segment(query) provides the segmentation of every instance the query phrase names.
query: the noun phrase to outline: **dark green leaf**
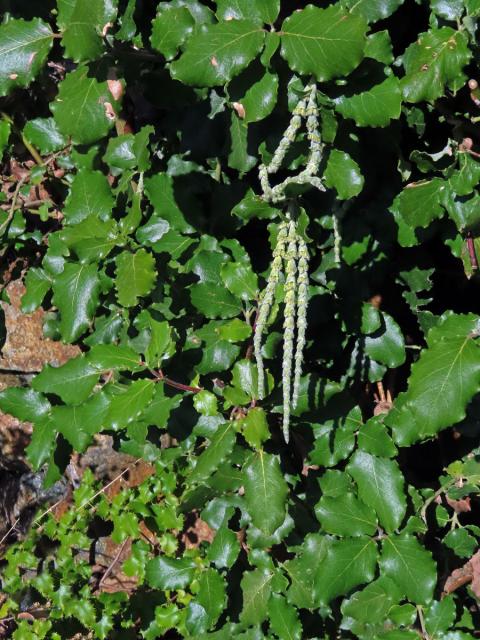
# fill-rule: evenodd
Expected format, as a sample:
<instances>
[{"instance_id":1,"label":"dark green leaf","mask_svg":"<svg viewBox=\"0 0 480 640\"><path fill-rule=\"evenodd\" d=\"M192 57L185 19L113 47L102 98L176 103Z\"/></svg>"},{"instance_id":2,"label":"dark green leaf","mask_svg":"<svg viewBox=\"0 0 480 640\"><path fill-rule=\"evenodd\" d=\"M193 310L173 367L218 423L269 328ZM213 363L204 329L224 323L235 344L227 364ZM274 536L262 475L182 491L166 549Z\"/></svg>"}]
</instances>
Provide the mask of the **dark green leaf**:
<instances>
[{"instance_id":1,"label":"dark green leaf","mask_svg":"<svg viewBox=\"0 0 480 640\"><path fill-rule=\"evenodd\" d=\"M333 498L334 497L323 496L315 507L315 513L323 528L328 533L341 536L373 535L377 527L376 515L374 511L351 493L347 494Z\"/></svg>"},{"instance_id":2,"label":"dark green leaf","mask_svg":"<svg viewBox=\"0 0 480 640\"><path fill-rule=\"evenodd\" d=\"M244 468L245 478L244 484L245 490L245 500L248 512L254 525L269 536L283 523L285 516L288 487L285 481L277 458L260 450Z\"/></svg>"},{"instance_id":3,"label":"dark green leaf","mask_svg":"<svg viewBox=\"0 0 480 640\"><path fill-rule=\"evenodd\" d=\"M32 384L33 388L44 393L54 394L58 396L67 404L77 405L86 400L99 378L99 373L84 356L78 356L75 358L71 359L65 364L59 367L55 367L48 365L33 379Z\"/></svg>"},{"instance_id":4,"label":"dark green leaf","mask_svg":"<svg viewBox=\"0 0 480 640\"><path fill-rule=\"evenodd\" d=\"M204 282L193 285L190 289L190 294L192 303L206 318L231 318L240 314L242 309L240 301L230 293L226 288L210 283Z\"/></svg>"},{"instance_id":5,"label":"dark green leaf","mask_svg":"<svg viewBox=\"0 0 480 640\"><path fill-rule=\"evenodd\" d=\"M296 11L289 16L284 22L281 30L282 54L292 70L304 74L312 74L321 82L349 73L358 66L362 59L366 40L365 35L367 28L366 21L360 16L346 11L340 5L336 4L322 9L309 4L305 9Z\"/></svg>"},{"instance_id":6,"label":"dark green leaf","mask_svg":"<svg viewBox=\"0 0 480 640\"><path fill-rule=\"evenodd\" d=\"M270 626L273 631L280 640L301 640L302 636L302 626L297 612L295 608L287 603L286 599L282 596L277 594L273 594L269 602L268 607L269 620Z\"/></svg>"},{"instance_id":7,"label":"dark green leaf","mask_svg":"<svg viewBox=\"0 0 480 640\"><path fill-rule=\"evenodd\" d=\"M110 216L114 205L114 199L107 178L101 173L97 171L92 171L83 169L77 174L72 182L71 189L64 208L64 214L68 222L74 224L78 223L88 217L97 218L105 220Z\"/></svg>"},{"instance_id":8,"label":"dark green leaf","mask_svg":"<svg viewBox=\"0 0 480 640\"><path fill-rule=\"evenodd\" d=\"M180 45L182 45L192 32L195 22L188 8L184 7L172 7L161 12L154 20L152 24L152 33L150 41L153 48L161 53L167 60L174 58Z\"/></svg>"},{"instance_id":9,"label":"dark green leaf","mask_svg":"<svg viewBox=\"0 0 480 640\"><path fill-rule=\"evenodd\" d=\"M342 96L336 100L336 110L346 118L352 118L359 126L382 127L388 126L391 120L400 118L402 97L398 80L395 76L391 76L381 83L368 91L357 94L349 98Z\"/></svg>"},{"instance_id":10,"label":"dark green leaf","mask_svg":"<svg viewBox=\"0 0 480 640\"><path fill-rule=\"evenodd\" d=\"M0 410L11 415L22 421L36 422L45 416L50 411L50 403L43 395L31 389L27 388L10 387L0 392Z\"/></svg>"},{"instance_id":11,"label":"dark green leaf","mask_svg":"<svg viewBox=\"0 0 480 640\"><path fill-rule=\"evenodd\" d=\"M118 255L116 259L116 275L115 284L118 300L121 305L127 307L131 307L136 305L139 297L143 297L150 293L156 281L155 261L152 255L144 249L139 249L136 253L132 253L125 251Z\"/></svg>"},{"instance_id":12,"label":"dark green leaf","mask_svg":"<svg viewBox=\"0 0 480 640\"><path fill-rule=\"evenodd\" d=\"M352 198L360 193L363 188L364 180L358 165L347 153L334 149L330 153L324 175L326 185L336 190L338 198L344 200Z\"/></svg>"},{"instance_id":13,"label":"dark green leaf","mask_svg":"<svg viewBox=\"0 0 480 640\"><path fill-rule=\"evenodd\" d=\"M152 587L158 589L182 589L188 586L193 578L195 570L197 566L194 560L189 558L172 558L161 556L152 559L147 563L146 570L146 579L148 584Z\"/></svg>"},{"instance_id":14,"label":"dark green leaf","mask_svg":"<svg viewBox=\"0 0 480 640\"><path fill-rule=\"evenodd\" d=\"M210 443L204 452L198 458L195 467L190 473L187 479L190 485L203 481L211 475L232 451L236 439L236 435L233 421L220 426L212 438Z\"/></svg>"}]
</instances>

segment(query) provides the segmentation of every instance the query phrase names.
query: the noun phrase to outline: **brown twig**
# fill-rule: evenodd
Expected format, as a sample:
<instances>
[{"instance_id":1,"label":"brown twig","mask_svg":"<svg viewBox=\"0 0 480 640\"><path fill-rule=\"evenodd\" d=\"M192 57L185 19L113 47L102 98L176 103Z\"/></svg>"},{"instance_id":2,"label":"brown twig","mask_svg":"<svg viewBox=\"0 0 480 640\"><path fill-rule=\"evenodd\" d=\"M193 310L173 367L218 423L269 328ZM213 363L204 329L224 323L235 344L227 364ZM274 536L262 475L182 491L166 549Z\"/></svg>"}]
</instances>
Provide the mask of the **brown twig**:
<instances>
[{"instance_id":1,"label":"brown twig","mask_svg":"<svg viewBox=\"0 0 480 640\"><path fill-rule=\"evenodd\" d=\"M157 371L149 369L150 373L159 381L161 381L173 388L184 391L189 392L198 393L204 389L201 387L196 387L183 384L172 380L164 375L162 370L160 369Z\"/></svg>"},{"instance_id":2,"label":"brown twig","mask_svg":"<svg viewBox=\"0 0 480 640\"><path fill-rule=\"evenodd\" d=\"M100 588L109 575L112 573L113 569L117 563L127 544L131 540L128 536L124 541L119 549L115 555L112 561L104 573L98 584L98 591Z\"/></svg>"}]
</instances>

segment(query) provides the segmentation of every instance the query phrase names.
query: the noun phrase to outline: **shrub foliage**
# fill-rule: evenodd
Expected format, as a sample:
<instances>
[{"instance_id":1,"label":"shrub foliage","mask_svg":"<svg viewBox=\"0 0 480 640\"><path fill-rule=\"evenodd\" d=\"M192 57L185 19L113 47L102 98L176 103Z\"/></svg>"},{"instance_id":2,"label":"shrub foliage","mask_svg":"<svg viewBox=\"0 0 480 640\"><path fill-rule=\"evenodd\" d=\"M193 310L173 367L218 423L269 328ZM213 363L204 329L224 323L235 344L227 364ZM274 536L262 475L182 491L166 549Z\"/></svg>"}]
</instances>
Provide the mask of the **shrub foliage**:
<instances>
[{"instance_id":1,"label":"shrub foliage","mask_svg":"<svg viewBox=\"0 0 480 640\"><path fill-rule=\"evenodd\" d=\"M4 177L0 214L4 268L22 264L26 290L21 303L25 314L44 306L46 336L80 346L81 354L59 367L48 365L26 386L1 392L0 409L34 425L27 458L50 486L61 478L72 453L82 454L100 433L111 435L117 450L152 463L155 474L109 499L87 470L64 516L43 515L25 538L8 547L1 569L0 629L16 638L206 638L275 639L329 638L462 640L472 638L479 623L480 563L478 559L480 462L477 451L480 378L478 263L480 216L478 130L480 95L476 79L478 0L326 0L308 5L287 0L144 0L5 0L0 33L0 144ZM116 545L132 544L121 571L135 580L134 590L106 592L90 553L101 523ZM208 524L211 539L185 546L183 533L191 519Z\"/></svg>"}]
</instances>

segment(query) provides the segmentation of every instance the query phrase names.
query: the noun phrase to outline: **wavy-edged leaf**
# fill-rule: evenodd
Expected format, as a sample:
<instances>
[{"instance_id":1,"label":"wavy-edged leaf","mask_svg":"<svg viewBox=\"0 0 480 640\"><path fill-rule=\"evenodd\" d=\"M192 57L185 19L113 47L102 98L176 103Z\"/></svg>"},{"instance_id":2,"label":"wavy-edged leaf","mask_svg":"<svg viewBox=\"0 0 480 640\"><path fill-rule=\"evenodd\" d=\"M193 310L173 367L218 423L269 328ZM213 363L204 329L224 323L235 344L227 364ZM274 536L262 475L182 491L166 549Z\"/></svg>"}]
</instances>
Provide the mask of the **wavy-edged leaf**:
<instances>
[{"instance_id":1,"label":"wavy-edged leaf","mask_svg":"<svg viewBox=\"0 0 480 640\"><path fill-rule=\"evenodd\" d=\"M198 28L197 32L189 39L180 58L171 64L170 69L173 78L187 84L198 86L212 86L223 85L239 73L260 53L264 40L264 32L260 27L250 20L231 20Z\"/></svg>"},{"instance_id":2,"label":"wavy-edged leaf","mask_svg":"<svg viewBox=\"0 0 480 640\"><path fill-rule=\"evenodd\" d=\"M32 381L32 387L36 390L45 393L58 395L66 404L76 405L83 402L90 394L98 380L100 375L97 369L93 367L87 359L82 355L71 359L63 365L59 367L54 367L50 365L46 365L42 371Z\"/></svg>"},{"instance_id":3,"label":"wavy-edged leaf","mask_svg":"<svg viewBox=\"0 0 480 640\"><path fill-rule=\"evenodd\" d=\"M235 424L231 421L219 427L211 439L209 444L205 450L198 458L195 466L188 476L187 480L191 485L202 481L212 475L231 452L235 443L236 437Z\"/></svg>"},{"instance_id":4,"label":"wavy-edged leaf","mask_svg":"<svg viewBox=\"0 0 480 640\"><path fill-rule=\"evenodd\" d=\"M301 640L303 631L297 610L286 601L285 597L278 594L273 594L268 604L268 611L270 628L280 640Z\"/></svg>"},{"instance_id":5,"label":"wavy-edged leaf","mask_svg":"<svg viewBox=\"0 0 480 640\"><path fill-rule=\"evenodd\" d=\"M270 569L264 568L258 568L251 571L246 571L243 575L241 582L241 587L243 595L243 608L239 618L244 625L252 625L261 624L266 618L268 614L268 603L271 593L274 574Z\"/></svg>"},{"instance_id":6,"label":"wavy-edged leaf","mask_svg":"<svg viewBox=\"0 0 480 640\"><path fill-rule=\"evenodd\" d=\"M0 410L11 415L22 421L34 422L45 416L50 410L51 406L49 401L40 393L30 388L10 387L0 391Z\"/></svg>"},{"instance_id":7,"label":"wavy-edged leaf","mask_svg":"<svg viewBox=\"0 0 480 640\"><path fill-rule=\"evenodd\" d=\"M53 281L53 302L58 307L60 314L60 332L64 341L73 342L88 329L91 324L99 302L100 284L97 264L66 263L63 272L56 276Z\"/></svg>"},{"instance_id":8,"label":"wavy-edged leaf","mask_svg":"<svg viewBox=\"0 0 480 640\"><path fill-rule=\"evenodd\" d=\"M388 536L383 543L382 553L379 561L382 575L386 575L401 589L403 594L412 602L416 604L426 604L431 601L437 580L436 566L429 551L419 543L417 539L410 535L404 534Z\"/></svg>"},{"instance_id":9,"label":"wavy-edged leaf","mask_svg":"<svg viewBox=\"0 0 480 640\"><path fill-rule=\"evenodd\" d=\"M406 510L406 500L404 492L404 480L397 463L391 460L374 456L363 451L357 451L352 457L347 469L348 473L353 477L358 486L358 493L363 502L371 507L376 511L381 525L389 532L393 531L398 528L404 517Z\"/></svg>"},{"instance_id":10,"label":"wavy-edged leaf","mask_svg":"<svg viewBox=\"0 0 480 640\"><path fill-rule=\"evenodd\" d=\"M102 54L104 46L103 38L116 17L116 3L109 0L76 0L68 12L68 21L60 20L63 31L62 43L65 48L65 55L77 62L95 60Z\"/></svg>"},{"instance_id":11,"label":"wavy-edged leaf","mask_svg":"<svg viewBox=\"0 0 480 640\"><path fill-rule=\"evenodd\" d=\"M335 109L346 118L350 118L354 120L357 125L364 127L368 126L373 127L384 127L388 125L392 119L399 119L401 112L401 107L402 97L399 80L395 76L391 76L381 83L369 90L349 97L342 96L335 100Z\"/></svg>"},{"instance_id":12,"label":"wavy-edged leaf","mask_svg":"<svg viewBox=\"0 0 480 640\"><path fill-rule=\"evenodd\" d=\"M363 57L366 40L367 22L359 15L351 13L336 4L323 9L310 5L303 9L292 13L283 23L280 34L282 43L281 54L287 62L292 70L304 74L313 74L320 83L339 76L348 74L359 65Z\"/></svg>"},{"instance_id":13,"label":"wavy-edged leaf","mask_svg":"<svg viewBox=\"0 0 480 640\"><path fill-rule=\"evenodd\" d=\"M246 507L254 525L267 535L271 535L285 521L286 503L288 487L283 475L277 458L260 450L244 468L245 478L244 486Z\"/></svg>"},{"instance_id":14,"label":"wavy-edged leaf","mask_svg":"<svg viewBox=\"0 0 480 640\"><path fill-rule=\"evenodd\" d=\"M142 248L134 253L128 251L124 251L116 257L116 272L115 285L117 292L117 297L120 304L125 307L132 307L136 305L139 297L143 297L149 294L153 288L156 280L155 261L151 253Z\"/></svg>"},{"instance_id":15,"label":"wavy-edged leaf","mask_svg":"<svg viewBox=\"0 0 480 640\"><path fill-rule=\"evenodd\" d=\"M329 533L340 536L346 536L373 535L377 527L377 522L375 511L370 507L365 504L351 493L336 497L323 496L315 507L315 513L324 530Z\"/></svg>"},{"instance_id":16,"label":"wavy-edged leaf","mask_svg":"<svg viewBox=\"0 0 480 640\"><path fill-rule=\"evenodd\" d=\"M0 25L0 96L6 96L14 87L25 87L35 78L42 68L53 42L53 34L50 26L40 19L34 19L30 21L25 21L21 19L11 19Z\"/></svg>"},{"instance_id":17,"label":"wavy-edged leaf","mask_svg":"<svg viewBox=\"0 0 480 640\"><path fill-rule=\"evenodd\" d=\"M408 383L408 390L398 396L390 413L386 416L385 423L392 428L395 441L401 446L406 446L434 435L443 429L459 422L465 417L468 403L480 389L480 350L476 339L479 331L478 317L474 315L458 315L448 312L441 319L437 326L431 329L427 338L428 348L423 350L418 360L414 363Z\"/></svg>"}]
</instances>

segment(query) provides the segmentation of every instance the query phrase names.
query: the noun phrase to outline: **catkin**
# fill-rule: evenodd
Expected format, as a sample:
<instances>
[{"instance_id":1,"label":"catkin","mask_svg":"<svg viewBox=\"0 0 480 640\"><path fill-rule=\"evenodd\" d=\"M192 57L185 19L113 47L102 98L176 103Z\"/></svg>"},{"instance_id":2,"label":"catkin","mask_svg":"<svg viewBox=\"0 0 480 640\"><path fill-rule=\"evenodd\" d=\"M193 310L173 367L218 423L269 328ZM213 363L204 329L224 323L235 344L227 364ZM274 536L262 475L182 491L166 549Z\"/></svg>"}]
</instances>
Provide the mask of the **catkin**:
<instances>
[{"instance_id":1,"label":"catkin","mask_svg":"<svg viewBox=\"0 0 480 640\"><path fill-rule=\"evenodd\" d=\"M288 443L289 439L289 429L291 402L291 382L292 366L294 355L294 342L296 311L296 280L297 242L296 225L292 220L289 224L288 245L286 256L286 264L285 271L286 275L285 290L284 333L283 357L282 368L283 402L283 433L285 441Z\"/></svg>"},{"instance_id":2,"label":"catkin","mask_svg":"<svg viewBox=\"0 0 480 640\"><path fill-rule=\"evenodd\" d=\"M261 343L263 332L266 326L273 301L276 287L279 281L282 268L282 263L288 232L287 222L280 225L275 249L273 254L274 258L272 264L266 287L259 305L255 327L254 340L254 351L257 364L258 378L258 395L261 400L265 394L264 373L263 359L261 351L262 347Z\"/></svg>"},{"instance_id":3,"label":"catkin","mask_svg":"<svg viewBox=\"0 0 480 640\"><path fill-rule=\"evenodd\" d=\"M303 353L306 341L307 318L308 298L308 260L309 258L307 246L303 238L298 237L298 264L297 287L297 340L295 356L295 362L294 379L292 397L292 407L296 409L298 399L303 359Z\"/></svg>"}]
</instances>

